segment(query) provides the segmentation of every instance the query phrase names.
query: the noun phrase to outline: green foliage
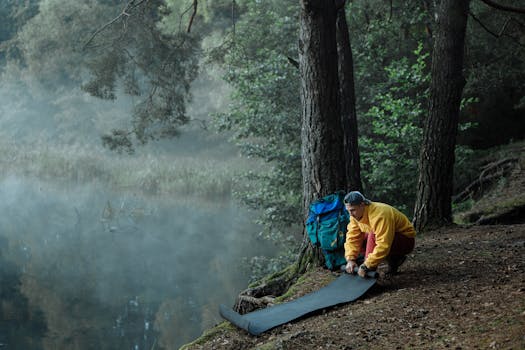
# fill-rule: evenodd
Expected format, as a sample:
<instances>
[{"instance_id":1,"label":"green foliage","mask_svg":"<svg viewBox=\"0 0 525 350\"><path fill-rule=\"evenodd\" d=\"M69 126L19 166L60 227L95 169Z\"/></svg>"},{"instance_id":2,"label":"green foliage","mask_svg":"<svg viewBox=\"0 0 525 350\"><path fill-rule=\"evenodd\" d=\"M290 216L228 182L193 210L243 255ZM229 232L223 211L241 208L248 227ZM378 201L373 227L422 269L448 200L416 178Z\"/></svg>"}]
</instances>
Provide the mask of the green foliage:
<instances>
[{"instance_id":1,"label":"green foliage","mask_svg":"<svg viewBox=\"0 0 525 350\"><path fill-rule=\"evenodd\" d=\"M234 88L233 99L229 113L218 116L217 123L219 128L234 131L234 137L247 156L261 158L270 163L268 174L249 172L247 188L237 194L251 207L265 210L261 220L266 226L265 234L270 237L280 237L286 226L301 223L300 112L298 71L285 61L296 56L297 19L298 9L296 4L279 5L271 2L246 3L245 12L237 24L235 37L212 53L214 58L224 58L227 71L226 79ZM374 199L391 202L407 209L413 203L417 176L417 162L423 116L426 111L426 90L428 83L426 63L430 44L428 38L429 15L423 4L395 3L390 17L390 5L381 1L352 3L347 7L354 58L358 105L359 129L362 136L360 147L365 185ZM406 59L415 49L416 59ZM233 49L224 55L225 46ZM404 181L407 176L413 181Z\"/></svg>"},{"instance_id":2,"label":"green foliage","mask_svg":"<svg viewBox=\"0 0 525 350\"><path fill-rule=\"evenodd\" d=\"M16 58L19 54L14 50L10 50L9 41L15 37L19 28L31 18L37 14L38 8L38 0L23 1L25 2L13 1L2 1L0 4L0 22L2 25L0 28L0 64L4 64L4 60L8 57Z\"/></svg>"},{"instance_id":3,"label":"green foliage","mask_svg":"<svg viewBox=\"0 0 525 350\"><path fill-rule=\"evenodd\" d=\"M248 271L249 275L249 283L253 283L262 279L280 270L285 266L293 264L296 260L292 258L296 255L292 249L287 250L285 249L277 256L272 258L265 256L258 256L246 257L243 259ZM289 248L293 247L290 244L288 247Z\"/></svg>"},{"instance_id":4,"label":"green foliage","mask_svg":"<svg viewBox=\"0 0 525 350\"><path fill-rule=\"evenodd\" d=\"M417 165L424 118L428 107L428 62L432 44L433 10L431 2L387 2L376 0L364 2L352 2L347 7L354 59L359 123L361 159L366 192L375 199L392 203L409 213L414 202L418 172ZM233 100L230 112L218 118L218 124L222 129L231 130L247 156L263 158L271 163L269 175L255 173L247 174L253 186L238 194L251 206L265 209L265 215L262 219L266 225L275 226L276 220L283 220L291 214L275 198L275 193L284 193L277 188L295 189L292 193L300 193L300 169L291 156L285 163L286 155L299 156L299 120L298 87L293 85L295 77L282 72L284 56L294 58L297 54L286 50L295 47L296 29L291 30L295 22L286 23L287 19L297 15L297 7L278 6L272 2L246 4L243 8L245 12L237 24L235 37L230 37L228 42L212 52L213 57L226 59L227 79L234 88ZM467 147L458 147L457 158L456 184L464 183L470 176L469 159L472 155ZM469 62L486 62L483 52L487 50L494 54L491 43L485 38L475 43L469 43ZM490 94L505 82L514 81L510 77L515 67L505 73L505 64L492 72L505 79L499 84L484 84ZM471 113L481 101L476 94L467 94L462 104L463 115ZM477 120L464 118L459 127L462 133L471 131L479 125ZM285 143L275 139L275 135L288 135L284 129L275 129L280 124L292 129L288 143L294 147L288 148ZM498 44L505 48L507 64L516 58L507 42ZM297 116L296 122L281 123L295 112ZM301 200L290 198L299 208ZM495 58L491 64L495 67L500 61ZM488 78L487 71L481 68L482 75ZM269 229L266 234L281 231ZM287 169L295 169L293 176ZM224 48L232 49L226 55ZM275 214L280 210L287 215ZM489 19L496 22L497 16ZM514 104L519 107L519 98Z\"/></svg>"},{"instance_id":5,"label":"green foliage","mask_svg":"<svg viewBox=\"0 0 525 350\"><path fill-rule=\"evenodd\" d=\"M20 51L20 58L27 70L49 89L59 82L64 83L73 81L78 84L83 69L91 56L82 52L82 38L93 29L103 24L101 20L105 13L111 13L111 8L100 4L94 0L77 1L64 3L63 1L51 0L43 0L38 3L38 13L17 30L16 40L12 42L13 49Z\"/></svg>"},{"instance_id":6,"label":"green foliage","mask_svg":"<svg viewBox=\"0 0 525 350\"><path fill-rule=\"evenodd\" d=\"M522 122L525 111L525 106L519 102L525 97L525 47L523 39L525 35L525 28L522 15L501 11L496 11L482 2L471 2L471 15L468 22L466 41L465 69L467 81L464 91L464 97L475 97L477 101L464 110L460 117L462 122L472 122L476 123L471 129L460 134L460 143L471 145L476 148L488 148L495 145L504 144L513 139L517 140L522 139L525 134L525 123Z\"/></svg>"},{"instance_id":7,"label":"green foliage","mask_svg":"<svg viewBox=\"0 0 525 350\"><path fill-rule=\"evenodd\" d=\"M466 187L472 181L479 176L479 169L478 164L479 158L482 154L482 151L475 151L468 147L461 145L457 145L455 152L454 175L454 192L456 193Z\"/></svg>"},{"instance_id":8,"label":"green foliage","mask_svg":"<svg viewBox=\"0 0 525 350\"><path fill-rule=\"evenodd\" d=\"M85 90L96 97L114 99L118 87L117 82L121 82L123 91L139 98L134 107L131 131L115 130L104 136L104 143L115 147L120 146L129 151L132 135L138 142L143 144L153 139L173 137L177 135L180 127L188 122L189 118L186 114L186 106L190 99L190 84L196 78L198 71L199 35L180 31L166 34L159 23L162 18L159 13L160 9L165 9L162 1L151 1L139 6L132 6L127 16L122 16L118 22L98 34L87 47L99 54L90 64L92 79L83 85ZM97 49L98 45L102 45L102 49ZM111 49L107 48L109 42Z\"/></svg>"},{"instance_id":9,"label":"green foliage","mask_svg":"<svg viewBox=\"0 0 525 350\"><path fill-rule=\"evenodd\" d=\"M301 202L302 194L300 146L300 111L298 70L288 62L288 57L294 58L297 54L295 39L298 31L296 16L299 4L267 1L264 2L247 2L244 14L236 25L235 34L231 36L228 45L232 50L223 53L219 60L225 62L226 73L225 78L233 88L232 101L228 112L216 116L215 121L218 129L232 131L234 139L247 157L257 157L268 163L268 167L260 171L252 171L245 174L248 181L245 187L235 193L250 208L263 210L259 222L265 225L264 236L281 240L285 237L290 240L289 226L299 224L302 219L302 209ZM217 59L221 52L211 51L212 56Z\"/></svg>"},{"instance_id":10,"label":"green foliage","mask_svg":"<svg viewBox=\"0 0 525 350\"><path fill-rule=\"evenodd\" d=\"M190 30L204 35L216 30L224 30L232 25L232 16L238 16L239 12L242 11L239 7L238 1L234 3L230 0L210 0L198 1L196 12L193 6L195 2L186 0L165 0L161 8L162 18L159 25L163 33L175 33Z\"/></svg>"},{"instance_id":11,"label":"green foliage","mask_svg":"<svg viewBox=\"0 0 525 350\"><path fill-rule=\"evenodd\" d=\"M85 92L102 99L113 100L125 94L133 96L134 108L130 126L114 130L106 130L105 141L109 140L114 135L119 135L110 144L126 148L137 143L145 143L152 139L175 136L180 127L189 121L185 108L191 98L190 85L197 75L200 35L182 31L170 33L163 32L160 24L162 11L167 12L163 1L159 0L134 3L129 1L124 14L121 2L114 1L84 0L65 3L57 0L41 0L38 4L38 13L18 28L16 38L9 43L9 50L19 52L19 61L13 58L12 63L18 66L20 61L25 71L45 88L52 91L59 86L82 86Z\"/></svg>"},{"instance_id":12,"label":"green foliage","mask_svg":"<svg viewBox=\"0 0 525 350\"><path fill-rule=\"evenodd\" d=\"M93 123L106 131L102 141L110 148L131 151L137 143L145 143L152 139L177 135L181 126L190 120L185 107L191 98L190 86L197 75L203 48L208 49L208 58L223 64L225 79L233 89L229 111L215 117L215 124L221 130L230 132L246 157L265 160L267 166L247 172L235 193L244 203L263 212L260 222L264 223L266 236L281 240L284 232L301 223L301 166L299 78L298 71L289 61L297 57L297 40L299 3L295 1L207 0L199 2L190 33L186 32L193 15L192 1L176 0L137 2L121 17L122 2L94 0L70 1L43 0L14 4L10 2L0 5L2 28L3 52L13 52L11 65L23 64L24 76L36 77L51 90L55 90L56 82L65 82L66 87L82 83L84 90L97 97L114 101L124 93L132 96L135 106L131 123L112 124L93 118L85 118L81 123ZM390 2L373 0L352 2L346 5L354 56L361 157L365 189L372 198L394 204L408 211L413 201L417 171L416 165L423 117L426 112L427 61L432 39L432 2ZM503 29L500 39L490 34L475 21L469 19L466 56L467 84L460 128L466 144L487 142L485 138L476 138L471 135L483 131L492 138L512 131L515 138L521 129L493 119L501 115L510 120L517 120L523 112L525 69L523 46L517 43L524 30L512 16L493 11L480 2L472 3L472 13L496 32ZM468 150L457 149L457 187L471 179ZM56 138L64 134L64 120L77 118L77 114L70 107L59 116ZM53 105L58 108L64 100L78 101L61 92L64 97Z\"/></svg>"},{"instance_id":13,"label":"green foliage","mask_svg":"<svg viewBox=\"0 0 525 350\"><path fill-rule=\"evenodd\" d=\"M380 92L372 99L374 106L369 109L365 115L371 126L371 132L365 129L360 138L361 161L363 170L365 190L372 198L395 205L409 215L414 203L417 187L419 151L422 140L422 130L424 120L428 111L429 87L430 79L427 63L429 57L428 53L423 52L423 45L419 44L414 53L413 63L406 56L384 68L388 75L387 83L378 85ZM474 153L468 146L456 146L455 181L455 189L459 188L475 176L475 169L471 167L473 160ZM461 104L463 110L472 104L477 102L476 98L470 97L462 99ZM460 123L459 130L468 130L473 127L475 123Z\"/></svg>"},{"instance_id":14,"label":"green foliage","mask_svg":"<svg viewBox=\"0 0 525 350\"><path fill-rule=\"evenodd\" d=\"M384 68L406 57L411 56L413 51L422 43L424 52L430 52L431 46L429 32L432 21L427 1L419 2L387 2L380 0L358 1L350 2L347 6L347 14L354 61L356 93L356 99L360 133L367 133L370 126L365 114L375 103L375 96L383 91L386 82L390 80L389 74L392 74Z\"/></svg>"},{"instance_id":15,"label":"green foliage","mask_svg":"<svg viewBox=\"0 0 525 350\"><path fill-rule=\"evenodd\" d=\"M386 202L397 206L408 214L413 204L417 178L417 163L422 132L421 128L427 108L428 88L428 64L431 47L430 34L432 21L429 2L388 2L375 0L363 2L351 2L347 7L347 14L354 61L354 69L359 136L359 144L364 191L374 200Z\"/></svg>"},{"instance_id":16,"label":"green foliage","mask_svg":"<svg viewBox=\"0 0 525 350\"><path fill-rule=\"evenodd\" d=\"M467 41L468 48L465 65L468 74L465 92L466 96L481 96L485 97L496 89L511 86L520 89L523 94L524 87L522 82L525 77L525 47L522 39L525 32L525 28L519 22L523 19L519 15L501 11L497 11L481 2L472 2L471 11L474 16L469 19ZM488 29L483 28L480 22L484 24Z\"/></svg>"},{"instance_id":17,"label":"green foliage","mask_svg":"<svg viewBox=\"0 0 525 350\"><path fill-rule=\"evenodd\" d=\"M388 81L380 87L382 91L375 96L373 100L374 104L365 115L371 122L372 129L370 134L364 134L360 139L362 165L365 190L372 198L396 205L406 212L413 203L416 190L419 148L422 140L422 123L427 110L429 77L426 61L429 55L423 52L423 47L421 43L414 52L415 59L412 64L406 56L384 68L388 74Z\"/></svg>"}]
</instances>

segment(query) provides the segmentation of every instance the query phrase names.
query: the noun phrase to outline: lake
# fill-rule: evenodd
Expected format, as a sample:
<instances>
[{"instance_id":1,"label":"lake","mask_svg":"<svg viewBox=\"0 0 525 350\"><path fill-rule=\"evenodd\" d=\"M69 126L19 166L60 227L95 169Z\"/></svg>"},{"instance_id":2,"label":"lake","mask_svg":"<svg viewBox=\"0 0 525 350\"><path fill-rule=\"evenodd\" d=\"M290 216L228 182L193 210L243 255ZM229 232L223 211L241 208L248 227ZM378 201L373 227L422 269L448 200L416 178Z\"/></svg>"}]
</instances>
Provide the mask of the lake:
<instances>
[{"instance_id":1,"label":"lake","mask_svg":"<svg viewBox=\"0 0 525 350\"><path fill-rule=\"evenodd\" d=\"M245 258L257 255L272 255L272 245L256 236L260 228L252 223L253 215L237 206L230 198L210 200L183 198L150 197L130 192L114 191L96 183L84 184L55 183L20 177L7 177L0 182L0 345L2 349L172 349L190 341L200 335L203 330L221 321L217 310L220 303L232 305L238 292L247 286L250 271Z\"/></svg>"}]
</instances>

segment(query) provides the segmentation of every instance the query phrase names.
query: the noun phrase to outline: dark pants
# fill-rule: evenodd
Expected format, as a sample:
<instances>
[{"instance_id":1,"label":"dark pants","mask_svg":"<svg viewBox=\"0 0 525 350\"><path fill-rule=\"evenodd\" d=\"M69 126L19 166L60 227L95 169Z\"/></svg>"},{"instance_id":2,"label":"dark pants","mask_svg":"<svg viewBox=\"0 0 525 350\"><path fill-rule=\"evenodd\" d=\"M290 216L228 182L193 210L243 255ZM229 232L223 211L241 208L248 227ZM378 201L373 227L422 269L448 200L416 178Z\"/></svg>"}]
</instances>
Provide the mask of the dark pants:
<instances>
[{"instance_id":1,"label":"dark pants","mask_svg":"<svg viewBox=\"0 0 525 350\"><path fill-rule=\"evenodd\" d=\"M411 238L399 233L395 233L394 239L388 256L404 256L410 253L414 249L415 243L415 239ZM365 239L363 245L367 244L366 245L365 250L365 258L373 251L376 246L375 235L373 232L365 235Z\"/></svg>"}]
</instances>

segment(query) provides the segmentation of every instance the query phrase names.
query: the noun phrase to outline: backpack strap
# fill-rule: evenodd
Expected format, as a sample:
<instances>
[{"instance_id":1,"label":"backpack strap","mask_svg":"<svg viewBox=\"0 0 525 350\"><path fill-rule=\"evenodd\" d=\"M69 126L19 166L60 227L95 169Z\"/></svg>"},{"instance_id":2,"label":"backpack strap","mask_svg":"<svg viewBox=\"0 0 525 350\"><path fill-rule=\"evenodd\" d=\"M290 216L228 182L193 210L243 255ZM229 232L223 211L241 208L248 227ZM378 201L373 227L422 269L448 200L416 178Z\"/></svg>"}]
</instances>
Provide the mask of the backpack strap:
<instances>
[{"instance_id":1,"label":"backpack strap","mask_svg":"<svg viewBox=\"0 0 525 350\"><path fill-rule=\"evenodd\" d=\"M317 242L316 245L319 246L321 245L319 238L318 232L319 234L320 219L320 215L317 215L316 218L316 224L315 228L316 242Z\"/></svg>"}]
</instances>

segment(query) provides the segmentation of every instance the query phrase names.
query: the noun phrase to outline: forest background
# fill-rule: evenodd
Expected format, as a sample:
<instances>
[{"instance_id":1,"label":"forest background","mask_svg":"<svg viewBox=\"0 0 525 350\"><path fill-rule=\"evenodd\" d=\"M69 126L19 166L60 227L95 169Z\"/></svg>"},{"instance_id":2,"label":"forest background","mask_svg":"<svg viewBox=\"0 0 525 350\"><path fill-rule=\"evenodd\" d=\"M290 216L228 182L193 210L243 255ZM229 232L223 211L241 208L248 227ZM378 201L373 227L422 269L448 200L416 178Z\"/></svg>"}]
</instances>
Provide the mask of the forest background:
<instances>
[{"instance_id":1,"label":"forest background","mask_svg":"<svg viewBox=\"0 0 525 350\"><path fill-rule=\"evenodd\" d=\"M30 173L44 177L80 180L96 178L124 188L137 188L147 193L207 197L233 196L257 214L256 223L262 225L261 236L279 243L280 252L276 258L251 258L253 279L277 270L296 259L302 233L301 116L298 59L299 1L155 1L132 1L90 0L80 1L4 1L0 6L0 50L2 105L0 109L4 173ZM412 217L417 185L417 166L423 126L428 110L430 55L432 46L434 1L353 1L345 7L352 44L363 192L372 199L392 204ZM525 28L523 16L493 9L480 1L472 1L467 29L464 72L468 84L464 87L454 175L454 193L459 193L479 175L475 164L488 148L521 139L525 133L523 114L525 110ZM208 154L208 161L194 161L191 155L199 151ZM473 203L468 200L456 204L464 209ZM236 147L224 144L225 137L234 142ZM501 1L508 6L515 5L513 1ZM12 109L27 112L11 114Z\"/></svg>"}]
</instances>

